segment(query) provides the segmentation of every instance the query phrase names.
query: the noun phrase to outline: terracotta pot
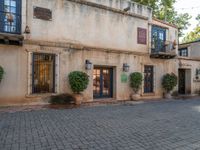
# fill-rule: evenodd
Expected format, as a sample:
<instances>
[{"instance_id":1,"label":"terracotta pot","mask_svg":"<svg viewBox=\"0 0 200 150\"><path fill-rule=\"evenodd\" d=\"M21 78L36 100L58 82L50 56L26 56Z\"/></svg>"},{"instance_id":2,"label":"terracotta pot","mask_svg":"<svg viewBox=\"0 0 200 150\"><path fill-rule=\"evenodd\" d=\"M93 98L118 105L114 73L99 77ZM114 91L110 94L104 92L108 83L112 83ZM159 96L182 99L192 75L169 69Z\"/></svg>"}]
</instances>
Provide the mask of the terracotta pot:
<instances>
[{"instance_id":1,"label":"terracotta pot","mask_svg":"<svg viewBox=\"0 0 200 150\"><path fill-rule=\"evenodd\" d=\"M131 100L136 101L138 101L140 99L140 95L137 93L133 93L135 94L131 94Z\"/></svg>"},{"instance_id":2,"label":"terracotta pot","mask_svg":"<svg viewBox=\"0 0 200 150\"><path fill-rule=\"evenodd\" d=\"M75 102L76 105L81 105L81 104L83 101L83 95L81 94L74 94Z\"/></svg>"},{"instance_id":3,"label":"terracotta pot","mask_svg":"<svg viewBox=\"0 0 200 150\"><path fill-rule=\"evenodd\" d=\"M171 99L172 98L171 93L165 93L164 96L164 98L169 99Z\"/></svg>"}]
</instances>

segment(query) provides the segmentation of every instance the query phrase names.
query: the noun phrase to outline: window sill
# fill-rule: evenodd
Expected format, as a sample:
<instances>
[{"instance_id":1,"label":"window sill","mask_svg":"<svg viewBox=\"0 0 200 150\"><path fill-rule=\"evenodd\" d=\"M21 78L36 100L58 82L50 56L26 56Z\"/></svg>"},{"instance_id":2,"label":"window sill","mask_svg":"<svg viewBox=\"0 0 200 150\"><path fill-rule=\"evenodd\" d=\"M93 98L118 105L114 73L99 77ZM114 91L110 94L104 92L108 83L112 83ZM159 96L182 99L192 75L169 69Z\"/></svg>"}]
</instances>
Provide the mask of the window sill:
<instances>
[{"instance_id":1,"label":"window sill","mask_svg":"<svg viewBox=\"0 0 200 150\"><path fill-rule=\"evenodd\" d=\"M151 96L155 96L156 95L155 92L151 92L153 93L144 93L140 96L144 97Z\"/></svg>"},{"instance_id":2,"label":"window sill","mask_svg":"<svg viewBox=\"0 0 200 150\"><path fill-rule=\"evenodd\" d=\"M41 94L30 94L26 95L26 98L36 98L47 97L57 95L59 93L45 93Z\"/></svg>"}]
</instances>

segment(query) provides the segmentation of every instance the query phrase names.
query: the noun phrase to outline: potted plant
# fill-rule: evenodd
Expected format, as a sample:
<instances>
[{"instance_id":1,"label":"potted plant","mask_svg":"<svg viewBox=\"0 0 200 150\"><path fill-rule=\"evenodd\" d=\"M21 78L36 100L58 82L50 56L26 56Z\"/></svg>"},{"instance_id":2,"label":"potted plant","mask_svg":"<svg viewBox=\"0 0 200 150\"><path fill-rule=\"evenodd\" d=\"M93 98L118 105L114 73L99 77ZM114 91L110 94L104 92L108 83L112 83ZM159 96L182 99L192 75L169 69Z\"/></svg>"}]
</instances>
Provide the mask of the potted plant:
<instances>
[{"instance_id":1,"label":"potted plant","mask_svg":"<svg viewBox=\"0 0 200 150\"><path fill-rule=\"evenodd\" d=\"M86 89L89 83L89 77L86 73L79 71L73 71L75 72L71 72L69 75L69 83L73 92L74 92L75 102L78 106L79 105L82 103L83 99L83 95L80 93L82 92Z\"/></svg>"},{"instance_id":2,"label":"potted plant","mask_svg":"<svg viewBox=\"0 0 200 150\"><path fill-rule=\"evenodd\" d=\"M165 75L164 74L162 81L162 86L164 89L165 90L164 97L168 99L171 98L171 93L170 93L177 84L178 80L177 76L173 73L169 74L169 73Z\"/></svg>"},{"instance_id":3,"label":"potted plant","mask_svg":"<svg viewBox=\"0 0 200 150\"><path fill-rule=\"evenodd\" d=\"M131 94L131 99L134 100L138 100L140 96L138 92L139 92L140 86L141 88L143 78L141 73L139 72L133 72L135 73L131 73L130 76L130 85L133 90L133 92L135 93Z\"/></svg>"},{"instance_id":4,"label":"potted plant","mask_svg":"<svg viewBox=\"0 0 200 150\"><path fill-rule=\"evenodd\" d=\"M2 79L3 79L4 71L3 67L0 66L0 84Z\"/></svg>"}]
</instances>

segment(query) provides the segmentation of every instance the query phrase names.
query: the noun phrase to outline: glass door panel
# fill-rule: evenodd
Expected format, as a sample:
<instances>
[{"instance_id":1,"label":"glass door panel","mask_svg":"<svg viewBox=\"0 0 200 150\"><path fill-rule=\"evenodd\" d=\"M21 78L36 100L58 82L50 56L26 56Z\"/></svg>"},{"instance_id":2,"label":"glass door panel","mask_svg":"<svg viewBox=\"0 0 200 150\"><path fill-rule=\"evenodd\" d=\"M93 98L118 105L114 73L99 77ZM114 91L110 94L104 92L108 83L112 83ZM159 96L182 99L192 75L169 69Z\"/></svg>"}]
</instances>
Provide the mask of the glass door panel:
<instances>
[{"instance_id":1,"label":"glass door panel","mask_svg":"<svg viewBox=\"0 0 200 150\"><path fill-rule=\"evenodd\" d=\"M93 92L94 98L108 98L112 97L113 88L112 83L113 85L112 79L113 81L113 69L111 68L99 67L95 67L93 73Z\"/></svg>"},{"instance_id":2,"label":"glass door panel","mask_svg":"<svg viewBox=\"0 0 200 150\"><path fill-rule=\"evenodd\" d=\"M100 88L101 90L100 83L100 69L94 69L93 72L93 91L94 95L100 95Z\"/></svg>"},{"instance_id":3,"label":"glass door panel","mask_svg":"<svg viewBox=\"0 0 200 150\"><path fill-rule=\"evenodd\" d=\"M153 88L154 81L153 72L153 66L145 66L144 73L144 93L152 93L153 91L154 86Z\"/></svg>"}]
</instances>

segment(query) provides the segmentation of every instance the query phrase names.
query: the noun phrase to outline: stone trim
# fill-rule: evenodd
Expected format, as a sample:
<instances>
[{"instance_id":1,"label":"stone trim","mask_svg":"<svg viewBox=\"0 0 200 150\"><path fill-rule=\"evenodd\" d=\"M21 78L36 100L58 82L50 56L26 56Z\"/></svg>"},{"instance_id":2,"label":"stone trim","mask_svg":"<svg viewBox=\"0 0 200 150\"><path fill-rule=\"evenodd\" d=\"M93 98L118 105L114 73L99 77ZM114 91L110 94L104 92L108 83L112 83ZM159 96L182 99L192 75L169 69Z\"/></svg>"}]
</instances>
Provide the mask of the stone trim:
<instances>
[{"instance_id":1,"label":"stone trim","mask_svg":"<svg viewBox=\"0 0 200 150\"><path fill-rule=\"evenodd\" d=\"M85 5L98 8L103 9L109 11L113 11L111 12L118 13L124 15L130 16L132 17L136 17L144 20L148 20L148 17L147 17L133 13L127 12L124 11L119 9L113 8L99 4L93 3L94 2L89 2L85 0L67 0L69 1Z\"/></svg>"},{"instance_id":2,"label":"stone trim","mask_svg":"<svg viewBox=\"0 0 200 150\"><path fill-rule=\"evenodd\" d=\"M118 49L108 48L97 47L89 46L81 44L65 42L55 42L45 41L29 40L25 40L24 43L26 45L34 45L50 47L65 48L75 50L86 50L91 51L89 50L97 51L101 51L113 53L129 54L138 55L142 55L142 56L146 55L150 55L148 51L148 49L146 53L142 52L138 52L129 50Z\"/></svg>"},{"instance_id":3,"label":"stone trim","mask_svg":"<svg viewBox=\"0 0 200 150\"><path fill-rule=\"evenodd\" d=\"M190 57L184 57L178 56L178 60L185 60L196 61L200 61L200 58Z\"/></svg>"},{"instance_id":4,"label":"stone trim","mask_svg":"<svg viewBox=\"0 0 200 150\"><path fill-rule=\"evenodd\" d=\"M148 24L152 26L156 26L162 28L169 30L169 27L164 27L166 26L159 25L155 23L149 22Z\"/></svg>"},{"instance_id":5,"label":"stone trim","mask_svg":"<svg viewBox=\"0 0 200 150\"><path fill-rule=\"evenodd\" d=\"M167 22L166 22L162 20L156 19L158 18L153 18L153 20L159 22L168 26L170 26L177 29L179 28L175 25Z\"/></svg>"},{"instance_id":6,"label":"stone trim","mask_svg":"<svg viewBox=\"0 0 200 150\"><path fill-rule=\"evenodd\" d=\"M19 44L13 44L16 45L21 45L19 46L23 45L24 36L22 35L7 33L0 33L0 40L3 40L5 44L8 44L9 45L11 41L17 42Z\"/></svg>"}]
</instances>

